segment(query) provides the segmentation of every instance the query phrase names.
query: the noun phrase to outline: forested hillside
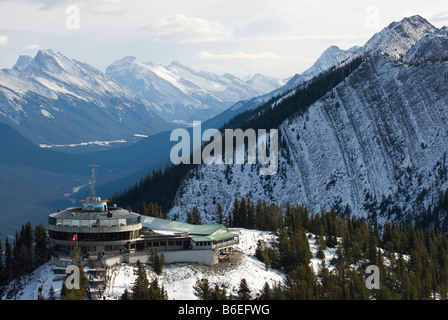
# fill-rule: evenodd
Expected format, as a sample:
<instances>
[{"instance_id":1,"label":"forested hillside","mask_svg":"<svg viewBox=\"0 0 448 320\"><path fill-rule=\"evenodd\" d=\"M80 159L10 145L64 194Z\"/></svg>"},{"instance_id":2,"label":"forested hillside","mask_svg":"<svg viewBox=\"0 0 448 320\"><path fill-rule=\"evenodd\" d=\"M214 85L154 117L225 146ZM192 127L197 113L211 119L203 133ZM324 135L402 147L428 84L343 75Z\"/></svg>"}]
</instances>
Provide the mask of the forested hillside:
<instances>
[{"instance_id":1,"label":"forested hillside","mask_svg":"<svg viewBox=\"0 0 448 320\"><path fill-rule=\"evenodd\" d=\"M273 286L266 283L262 292L253 292L251 296L260 299L379 299L407 300L420 299L446 299L448 292L448 239L445 234L426 228L416 228L409 224L400 225L393 223L387 223L380 232L377 222L369 223L363 219L349 216L342 218L335 209L328 212L323 210L313 215L303 206L289 206L283 211L279 206L259 201L255 203L248 199L236 200L230 220L231 226L252 227L263 230L274 230L278 236L274 246L259 242L256 252L256 257L265 263L266 268L276 268L285 272L285 281ZM371 274L366 272L367 266L377 266L380 273L380 282L379 289L368 289L366 285L367 277ZM314 238L319 247L315 257L310 250L310 238ZM328 249L336 250L336 257L326 264L325 260ZM320 261L317 270L312 267L311 258ZM210 288L214 287L212 282Z\"/></svg>"}]
</instances>

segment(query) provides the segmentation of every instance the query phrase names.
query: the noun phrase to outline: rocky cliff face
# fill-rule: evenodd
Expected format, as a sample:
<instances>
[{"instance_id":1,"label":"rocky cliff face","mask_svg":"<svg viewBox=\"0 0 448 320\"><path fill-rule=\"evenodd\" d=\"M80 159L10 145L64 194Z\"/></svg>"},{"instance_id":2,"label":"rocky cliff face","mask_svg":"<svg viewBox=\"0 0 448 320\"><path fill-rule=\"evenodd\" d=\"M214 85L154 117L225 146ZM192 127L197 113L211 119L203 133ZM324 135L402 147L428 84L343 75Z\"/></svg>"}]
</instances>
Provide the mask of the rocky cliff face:
<instances>
[{"instance_id":1,"label":"rocky cliff face","mask_svg":"<svg viewBox=\"0 0 448 320\"><path fill-rule=\"evenodd\" d=\"M438 198L440 192L447 188L448 116L448 61L425 62L415 65L400 62L389 54L377 53L368 58L345 80L308 108L306 112L283 122L280 127L284 147L280 149L278 174L270 176L259 176L255 165L202 165L185 180L179 191L170 215L181 217L196 204L211 221L219 201L228 212L232 209L232 202L235 197L248 197L255 201L259 198L285 205L286 203L307 205L314 212L335 206L341 211L346 210L357 216L401 220L409 216L417 216ZM420 41L429 41L424 32L407 30L409 34L419 34ZM413 45L409 47L400 54L405 55ZM394 29L403 30L398 25L393 24ZM403 43L408 43L410 37L405 37ZM404 44L396 48L405 48Z\"/></svg>"}]
</instances>

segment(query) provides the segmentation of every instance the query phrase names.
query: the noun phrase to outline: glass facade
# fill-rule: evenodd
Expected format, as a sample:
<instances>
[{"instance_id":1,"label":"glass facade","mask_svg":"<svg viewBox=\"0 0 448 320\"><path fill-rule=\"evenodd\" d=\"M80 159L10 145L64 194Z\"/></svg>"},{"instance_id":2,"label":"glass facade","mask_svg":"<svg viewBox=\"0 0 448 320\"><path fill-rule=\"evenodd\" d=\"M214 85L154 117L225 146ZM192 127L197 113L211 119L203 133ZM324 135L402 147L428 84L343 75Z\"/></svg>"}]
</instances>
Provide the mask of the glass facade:
<instances>
[{"instance_id":1,"label":"glass facade","mask_svg":"<svg viewBox=\"0 0 448 320\"><path fill-rule=\"evenodd\" d=\"M62 218L49 217L49 224L52 225L67 227L120 227L124 226L133 225L140 223L140 217L122 218L112 218L100 219L93 217L90 219L81 219L71 218L69 219L65 218L61 219Z\"/></svg>"},{"instance_id":2,"label":"glass facade","mask_svg":"<svg viewBox=\"0 0 448 320\"><path fill-rule=\"evenodd\" d=\"M135 239L139 237L139 231L138 230L134 231L117 232L103 233L77 233L77 241L81 242L85 241L86 242L100 242L117 241L130 240ZM50 238L55 240L72 241L73 234L66 232L55 231L49 230L49 234Z\"/></svg>"}]
</instances>

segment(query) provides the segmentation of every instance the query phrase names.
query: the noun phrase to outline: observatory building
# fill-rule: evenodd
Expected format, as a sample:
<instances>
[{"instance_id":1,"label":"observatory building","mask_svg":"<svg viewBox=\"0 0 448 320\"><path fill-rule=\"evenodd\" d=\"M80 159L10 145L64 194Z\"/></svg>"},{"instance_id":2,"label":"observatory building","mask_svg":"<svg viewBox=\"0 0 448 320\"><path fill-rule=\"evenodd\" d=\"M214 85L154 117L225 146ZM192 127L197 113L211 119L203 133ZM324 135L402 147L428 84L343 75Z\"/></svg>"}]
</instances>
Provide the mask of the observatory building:
<instances>
[{"instance_id":1,"label":"observatory building","mask_svg":"<svg viewBox=\"0 0 448 320\"><path fill-rule=\"evenodd\" d=\"M84 257L99 257L99 252L104 263L110 265L120 262L148 261L152 249L157 248L158 252L163 252L167 263L174 262L197 262L210 265L217 263L232 250L232 246L239 242L238 235L229 231L225 226L219 224L205 225L195 225L153 217L145 216L113 205L109 206L110 200L103 200L95 195L95 166L92 166L92 179L90 195L87 199L80 201L81 206L58 211L49 215L48 226L49 241L53 253L52 259L55 264L63 265L74 247L79 247Z\"/></svg>"}]
</instances>

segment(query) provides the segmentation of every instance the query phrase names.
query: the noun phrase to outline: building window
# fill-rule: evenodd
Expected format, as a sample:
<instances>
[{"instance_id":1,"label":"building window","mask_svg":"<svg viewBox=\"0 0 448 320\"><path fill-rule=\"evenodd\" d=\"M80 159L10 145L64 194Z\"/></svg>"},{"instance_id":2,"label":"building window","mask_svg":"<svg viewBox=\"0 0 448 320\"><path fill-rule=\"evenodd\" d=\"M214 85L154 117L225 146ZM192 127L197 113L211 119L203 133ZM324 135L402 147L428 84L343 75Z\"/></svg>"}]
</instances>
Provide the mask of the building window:
<instances>
[{"instance_id":1,"label":"building window","mask_svg":"<svg viewBox=\"0 0 448 320\"><path fill-rule=\"evenodd\" d=\"M70 219L61 219L63 220L62 223L64 227L69 227L71 226Z\"/></svg>"}]
</instances>

